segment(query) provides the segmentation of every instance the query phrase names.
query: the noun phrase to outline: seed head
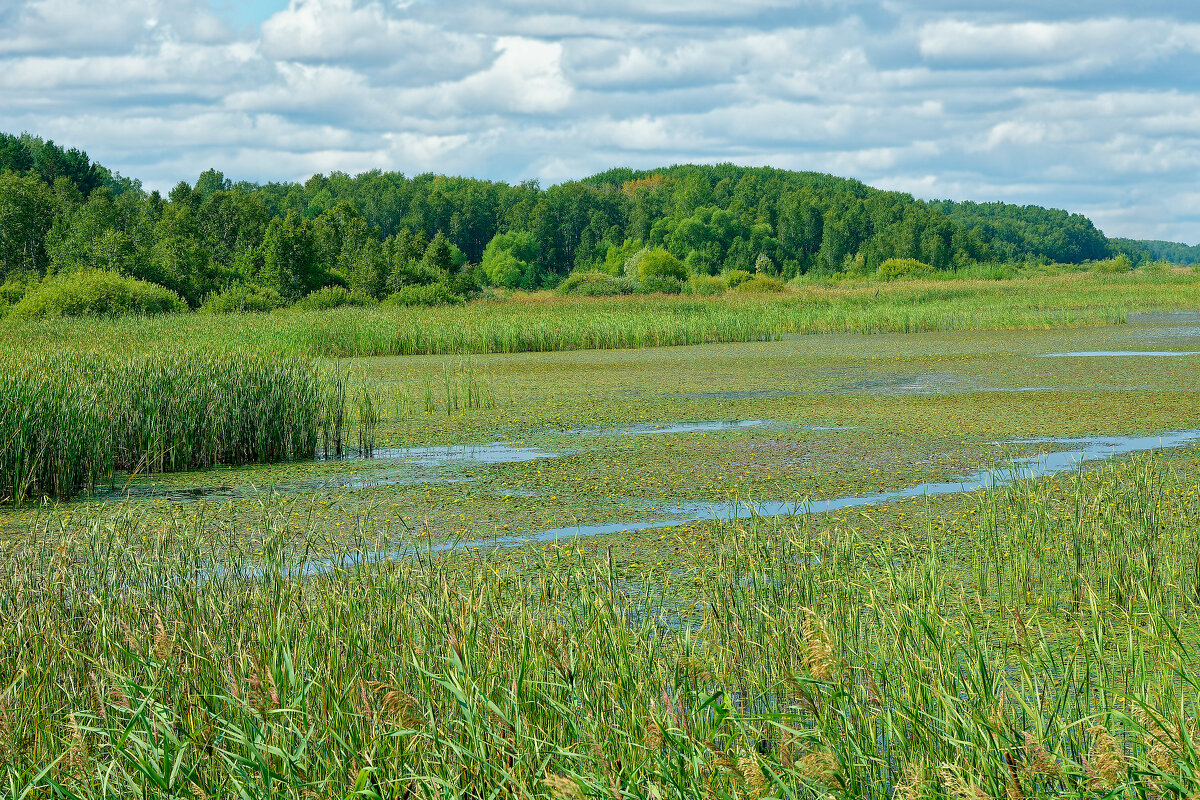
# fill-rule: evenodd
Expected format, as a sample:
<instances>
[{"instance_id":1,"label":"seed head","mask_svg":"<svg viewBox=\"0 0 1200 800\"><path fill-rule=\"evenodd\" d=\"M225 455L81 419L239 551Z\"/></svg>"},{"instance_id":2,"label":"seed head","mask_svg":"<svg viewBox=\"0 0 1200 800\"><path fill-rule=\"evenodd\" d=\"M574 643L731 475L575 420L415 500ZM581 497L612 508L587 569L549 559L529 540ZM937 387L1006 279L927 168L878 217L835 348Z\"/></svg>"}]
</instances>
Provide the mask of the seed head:
<instances>
[{"instance_id":1,"label":"seed head","mask_svg":"<svg viewBox=\"0 0 1200 800\"><path fill-rule=\"evenodd\" d=\"M583 800L584 795L576 782L566 777L554 775L546 775L541 782L557 800Z\"/></svg>"},{"instance_id":2,"label":"seed head","mask_svg":"<svg viewBox=\"0 0 1200 800\"><path fill-rule=\"evenodd\" d=\"M1110 791L1117 786L1127 771L1126 759L1120 745L1107 729L1102 726L1097 725L1091 727L1089 731L1094 739L1088 755L1088 761L1093 777L1093 782L1106 791Z\"/></svg>"}]
</instances>

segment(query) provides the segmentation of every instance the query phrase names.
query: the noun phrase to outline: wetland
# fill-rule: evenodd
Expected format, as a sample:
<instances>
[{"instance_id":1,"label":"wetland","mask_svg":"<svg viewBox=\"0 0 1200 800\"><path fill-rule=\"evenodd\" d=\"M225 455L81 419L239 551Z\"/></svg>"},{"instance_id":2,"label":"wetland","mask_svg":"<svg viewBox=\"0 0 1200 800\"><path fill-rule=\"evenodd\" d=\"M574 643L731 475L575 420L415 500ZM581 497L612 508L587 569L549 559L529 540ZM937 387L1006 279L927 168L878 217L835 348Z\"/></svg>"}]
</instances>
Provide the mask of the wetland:
<instances>
[{"instance_id":1,"label":"wetland","mask_svg":"<svg viewBox=\"0 0 1200 800\"><path fill-rule=\"evenodd\" d=\"M770 340L608 350L379 356L323 361L347 398L343 431L315 418L299 442L320 458L159 471L117 464L75 499L25 502L0 511L6 578L0 601L0 740L9 788L41 787L55 796L153 784L155 796L470 796L469 787L493 786L496 796L715 797L1134 796L1152 786L1163 796L1191 791L1200 599L1200 373L1193 367L1200 331L1189 316L1157 315L1117 325L1021 330L782 334Z\"/></svg>"}]
</instances>

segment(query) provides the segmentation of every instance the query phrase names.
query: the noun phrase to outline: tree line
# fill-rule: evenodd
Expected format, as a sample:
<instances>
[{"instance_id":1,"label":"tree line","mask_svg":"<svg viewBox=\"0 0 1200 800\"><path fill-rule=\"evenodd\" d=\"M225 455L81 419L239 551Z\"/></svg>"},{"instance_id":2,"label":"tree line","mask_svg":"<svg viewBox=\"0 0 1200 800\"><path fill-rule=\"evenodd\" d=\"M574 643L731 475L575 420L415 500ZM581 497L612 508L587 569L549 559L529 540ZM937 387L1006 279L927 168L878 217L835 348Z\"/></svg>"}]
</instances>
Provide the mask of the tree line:
<instances>
[{"instance_id":1,"label":"tree line","mask_svg":"<svg viewBox=\"0 0 1200 800\"><path fill-rule=\"evenodd\" d=\"M30 135L0 135L0 281L29 282L85 270L103 270L158 284L176 292L193 308L219 292L253 289L292 303L327 287L342 287L356 296L378 300L413 287L440 286L460 296L491 286L532 289L558 286L572 272L628 276L635 261L644 278L649 263L667 277L653 285L668 292L689 276L758 272L784 281L800 275L875 275L887 261L946 272L985 262L1082 262L1128 252L1136 259L1152 255L1143 244L1110 241L1083 216L1034 206L919 201L907 194L877 190L857 181L816 173L723 165L683 165L649 171L619 169L542 189L535 181L514 184L430 174L409 177L393 172L315 175L303 183L235 183L214 169L203 173L193 185L182 181L164 196L90 161L87 154Z\"/></svg>"}]
</instances>

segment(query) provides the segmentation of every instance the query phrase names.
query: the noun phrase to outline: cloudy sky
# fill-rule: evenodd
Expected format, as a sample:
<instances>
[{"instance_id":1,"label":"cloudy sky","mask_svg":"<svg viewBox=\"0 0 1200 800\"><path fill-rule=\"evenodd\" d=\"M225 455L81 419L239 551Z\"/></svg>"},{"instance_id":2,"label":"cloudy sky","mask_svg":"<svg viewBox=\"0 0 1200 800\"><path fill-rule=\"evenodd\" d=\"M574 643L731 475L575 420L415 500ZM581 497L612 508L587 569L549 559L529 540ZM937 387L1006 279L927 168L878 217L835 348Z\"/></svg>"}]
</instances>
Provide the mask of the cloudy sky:
<instances>
[{"instance_id":1,"label":"cloudy sky","mask_svg":"<svg viewBox=\"0 0 1200 800\"><path fill-rule=\"evenodd\" d=\"M88 151L92 157L155 188L167 188L212 166L237 179L293 180L318 172L384 169L554 183L611 167L723 161L829 172L919 196L1034 203L1085 212L1109 235L1200 242L1200 5L1193 0L1124 2L1091 0L540 0L0 0L0 131L30 131Z\"/></svg>"}]
</instances>

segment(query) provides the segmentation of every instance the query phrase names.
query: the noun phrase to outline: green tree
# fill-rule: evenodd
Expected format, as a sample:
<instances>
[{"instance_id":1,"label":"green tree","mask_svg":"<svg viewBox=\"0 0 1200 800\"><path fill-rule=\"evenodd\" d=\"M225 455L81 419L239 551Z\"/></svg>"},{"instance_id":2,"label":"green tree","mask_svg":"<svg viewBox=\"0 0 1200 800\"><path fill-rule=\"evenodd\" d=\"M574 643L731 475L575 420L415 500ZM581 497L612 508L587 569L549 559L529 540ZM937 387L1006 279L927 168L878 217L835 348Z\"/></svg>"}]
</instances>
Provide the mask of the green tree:
<instances>
[{"instance_id":1,"label":"green tree","mask_svg":"<svg viewBox=\"0 0 1200 800\"><path fill-rule=\"evenodd\" d=\"M52 191L35 177L19 175L10 171L2 171L0 175L0 267L3 271L3 277L22 272L40 275L46 271L46 238L53 223L56 204Z\"/></svg>"},{"instance_id":2,"label":"green tree","mask_svg":"<svg viewBox=\"0 0 1200 800\"><path fill-rule=\"evenodd\" d=\"M538 257L537 243L532 234L526 231L512 231L495 235L484 250L481 267L491 285L513 288L523 284L528 288L532 288L525 281Z\"/></svg>"},{"instance_id":3,"label":"green tree","mask_svg":"<svg viewBox=\"0 0 1200 800\"><path fill-rule=\"evenodd\" d=\"M294 302L323 286L324 270L318 260L317 242L310 222L291 211L284 219L274 218L268 226L263 241L263 264L260 279L261 284L276 291L289 302Z\"/></svg>"}]
</instances>

